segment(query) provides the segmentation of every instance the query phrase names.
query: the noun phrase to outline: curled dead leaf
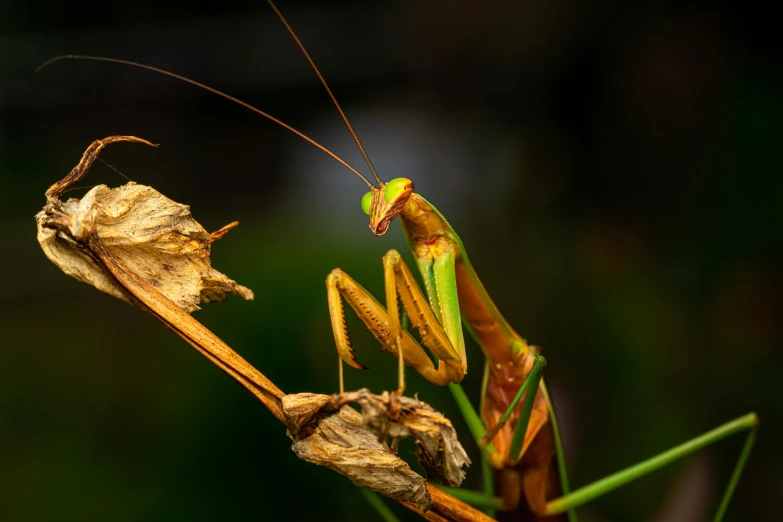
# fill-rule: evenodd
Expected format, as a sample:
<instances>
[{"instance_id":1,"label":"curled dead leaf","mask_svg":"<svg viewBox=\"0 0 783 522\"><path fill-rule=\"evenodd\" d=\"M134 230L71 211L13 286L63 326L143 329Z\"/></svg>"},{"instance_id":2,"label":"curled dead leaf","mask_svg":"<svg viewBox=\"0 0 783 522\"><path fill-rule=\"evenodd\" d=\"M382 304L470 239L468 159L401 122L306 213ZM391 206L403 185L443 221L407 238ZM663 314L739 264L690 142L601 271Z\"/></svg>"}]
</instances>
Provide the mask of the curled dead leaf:
<instances>
[{"instance_id":1,"label":"curled dead leaf","mask_svg":"<svg viewBox=\"0 0 783 522\"><path fill-rule=\"evenodd\" d=\"M309 393L287 395L281 400L289 435L294 441L292 448L300 459L335 470L348 478L357 486L367 487L395 500L412 502L420 511L426 512L432 507L432 501L425 480L411 469L407 463L394 454L384 442L379 439L376 433L366 427L361 414L347 405L331 410L324 415L320 415L321 410L330 403L331 396Z\"/></svg>"},{"instance_id":2,"label":"curled dead leaf","mask_svg":"<svg viewBox=\"0 0 783 522\"><path fill-rule=\"evenodd\" d=\"M360 486L370 488L391 498L412 502L423 511L428 510L432 503L425 481L386 445L386 439L411 437L416 441L418 458L430 477L439 479L448 486L458 486L466 476L463 467L470 465L470 461L449 420L430 406L416 399L386 392L376 396L366 389L331 396L307 393L287 395L281 400L289 435L294 441L293 450L301 459L336 470ZM361 415L347 404L358 403L362 409Z\"/></svg>"},{"instance_id":3,"label":"curled dead leaf","mask_svg":"<svg viewBox=\"0 0 783 522\"><path fill-rule=\"evenodd\" d=\"M87 167L51 187L47 192L47 205L36 216L39 242L47 257L67 274L131 304L135 304L128 293L82 245L91 237L96 237L115 258L187 312L198 311L200 303L224 300L227 293L235 293L246 299L253 299L253 292L211 267L210 244L234 227L236 222L210 234L192 217L189 206L174 202L153 188L131 182L116 188L99 185L93 188L81 199L60 200L61 193L86 174ZM148 141L132 137L116 137L96 141L85 154L80 166L85 163L85 158L96 155L105 145L114 141L135 141L151 145Z\"/></svg>"},{"instance_id":4,"label":"curled dead leaf","mask_svg":"<svg viewBox=\"0 0 783 522\"><path fill-rule=\"evenodd\" d=\"M385 391L379 396L366 389L335 395L326 408L337 409L350 402L361 405L364 424L382 440L390 437L399 439L409 437L416 441L419 462L427 472L428 477L440 480L444 485L456 487L462 483L466 473L463 467L468 467L471 462L466 452L460 443L451 422L443 415L435 410L428 404L413 398Z\"/></svg>"}]
</instances>

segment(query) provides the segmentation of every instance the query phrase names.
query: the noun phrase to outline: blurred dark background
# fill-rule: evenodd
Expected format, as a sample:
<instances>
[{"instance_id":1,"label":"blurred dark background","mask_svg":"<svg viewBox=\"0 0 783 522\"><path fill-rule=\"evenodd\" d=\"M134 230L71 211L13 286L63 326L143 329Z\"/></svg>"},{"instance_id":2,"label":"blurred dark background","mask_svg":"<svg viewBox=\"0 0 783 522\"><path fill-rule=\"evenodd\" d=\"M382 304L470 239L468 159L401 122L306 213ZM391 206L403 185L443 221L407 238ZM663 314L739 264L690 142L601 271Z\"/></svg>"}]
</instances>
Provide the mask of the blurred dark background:
<instances>
[{"instance_id":1,"label":"blurred dark background","mask_svg":"<svg viewBox=\"0 0 783 522\"><path fill-rule=\"evenodd\" d=\"M547 354L547 378L559 412L573 486L582 485L755 409L762 418L760 436L729 512L729 520L779 520L783 473L781 276L783 209L783 116L781 38L776 17L760 3L596 2L550 1L327 3L280 0L282 9L336 92L384 180L407 175L459 232L490 294L517 330ZM372 237L358 203L366 187L332 160L274 124L199 89L142 70L102 63L63 61L34 75L37 64L63 53L97 54L139 61L178 72L238 96L297 127L360 167L362 162L341 121L295 44L265 2L221 3L183 9L161 3L105 3L93 6L16 0L0 4L0 198L3 356L0 370L0 519L10 521L299 520L371 520L379 517L346 478L297 460L281 426L260 404L152 317L65 276L45 258L36 242L33 215L43 206L45 188L66 174L94 138L130 133L161 144L158 150L130 144L111 145L101 157L129 178L190 205L196 218L210 231L236 219L242 224L214 247L213 266L256 291L254 303L232 298L195 315L287 392L337 390L337 363L326 305L324 278L334 266L346 270L377 295L382 295L381 255L391 248L406 249L398 224L383 239ZM741 435L580 508L581 520L692 521L711 517L743 442ZM347 387L394 388L395 361L354 321L350 322L359 358L372 370L347 372ZM473 457L478 455L447 392L409 373L409 389L451 417ZM477 401L483 357L471 340L467 390ZM127 180L100 162L83 184L120 185ZM464 485L479 488L477 467Z\"/></svg>"}]
</instances>

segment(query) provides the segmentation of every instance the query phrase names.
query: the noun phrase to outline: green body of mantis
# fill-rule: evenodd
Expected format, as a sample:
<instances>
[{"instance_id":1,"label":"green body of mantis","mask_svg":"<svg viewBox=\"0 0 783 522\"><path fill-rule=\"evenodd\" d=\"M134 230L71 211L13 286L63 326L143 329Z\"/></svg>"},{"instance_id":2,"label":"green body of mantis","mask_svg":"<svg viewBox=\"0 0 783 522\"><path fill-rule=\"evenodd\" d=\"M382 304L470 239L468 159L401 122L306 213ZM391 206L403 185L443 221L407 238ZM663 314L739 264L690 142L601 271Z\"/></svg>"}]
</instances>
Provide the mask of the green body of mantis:
<instances>
[{"instance_id":1,"label":"green body of mantis","mask_svg":"<svg viewBox=\"0 0 783 522\"><path fill-rule=\"evenodd\" d=\"M377 187L329 150L279 120L239 100L200 83L154 67L109 58L78 56L63 57L101 60L142 67L201 87L246 107L288 129L333 157L362 179L370 189L360 204L370 218L370 228L377 237L383 235L398 215L425 287L423 292L398 252L391 249L383 258L386 308L342 270L336 269L327 277L328 300L335 340L341 360L361 369L353 352L345 325L342 298L354 309L376 338L400 360L400 389L404 388L403 362L411 366L432 383L449 386L474 436L482 449L485 485L483 494L450 489L451 493L489 510L517 508L522 499L533 514L541 517L568 512L570 520L575 520L574 508L731 434L748 431L747 439L714 519L721 521L754 443L758 419L754 412L744 415L698 437L570 493L554 413L541 377L545 362L535 347L528 345L505 320L482 285L467 256L463 243L444 217L422 197L413 192L413 182L405 177L382 183L344 114L311 58L275 5L268 0L315 70L356 141L377 182ZM467 370L462 324L482 348L487 361L480 416L458 385ZM439 359L437 368L421 345L402 327L398 299L410 321L419 330L421 343ZM499 499L492 481L497 476ZM553 499L558 489L565 495Z\"/></svg>"}]
</instances>

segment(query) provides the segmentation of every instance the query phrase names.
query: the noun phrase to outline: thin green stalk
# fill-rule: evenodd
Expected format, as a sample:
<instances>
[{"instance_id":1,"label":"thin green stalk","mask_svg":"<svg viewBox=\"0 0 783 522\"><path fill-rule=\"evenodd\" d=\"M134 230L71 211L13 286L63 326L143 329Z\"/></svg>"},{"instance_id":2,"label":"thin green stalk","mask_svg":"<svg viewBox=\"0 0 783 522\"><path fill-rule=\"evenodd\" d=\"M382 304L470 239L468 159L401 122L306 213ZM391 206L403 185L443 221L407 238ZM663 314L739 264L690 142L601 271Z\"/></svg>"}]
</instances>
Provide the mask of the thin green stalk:
<instances>
[{"instance_id":1,"label":"thin green stalk","mask_svg":"<svg viewBox=\"0 0 783 522\"><path fill-rule=\"evenodd\" d=\"M485 452L481 450L481 461L483 480L483 490L485 495L489 497L494 495L495 491L494 486L494 469L490 466L489 461ZM495 518L496 509L492 507L486 507L484 511L490 518Z\"/></svg>"},{"instance_id":2,"label":"thin green stalk","mask_svg":"<svg viewBox=\"0 0 783 522\"><path fill-rule=\"evenodd\" d=\"M400 521L383 500L381 496L373 490L364 487L359 489L365 498L376 510L385 522L400 522Z\"/></svg>"},{"instance_id":3,"label":"thin green stalk","mask_svg":"<svg viewBox=\"0 0 783 522\"><path fill-rule=\"evenodd\" d=\"M486 432L484 425L478 414L471 403L463 389L459 384L449 383L447 387L451 392L454 399L457 404L472 435L478 443ZM494 446L490 444L484 447L484 451L490 452L494 450Z\"/></svg>"},{"instance_id":4,"label":"thin green stalk","mask_svg":"<svg viewBox=\"0 0 783 522\"><path fill-rule=\"evenodd\" d=\"M435 484L437 487L454 497L475 507L482 508L491 508L497 510L503 509L503 499L499 497L484 494L484 493L458 488L451 488Z\"/></svg>"},{"instance_id":5,"label":"thin green stalk","mask_svg":"<svg viewBox=\"0 0 783 522\"><path fill-rule=\"evenodd\" d=\"M486 451L480 446L479 448L481 457L483 492L488 496L493 496L495 492L494 475L494 470L489 463ZM490 371L490 363L489 359L485 358L482 379L481 393L480 398L479 411L483 411L485 403ZM494 518L497 510L488 506L484 511L489 517Z\"/></svg>"}]
</instances>

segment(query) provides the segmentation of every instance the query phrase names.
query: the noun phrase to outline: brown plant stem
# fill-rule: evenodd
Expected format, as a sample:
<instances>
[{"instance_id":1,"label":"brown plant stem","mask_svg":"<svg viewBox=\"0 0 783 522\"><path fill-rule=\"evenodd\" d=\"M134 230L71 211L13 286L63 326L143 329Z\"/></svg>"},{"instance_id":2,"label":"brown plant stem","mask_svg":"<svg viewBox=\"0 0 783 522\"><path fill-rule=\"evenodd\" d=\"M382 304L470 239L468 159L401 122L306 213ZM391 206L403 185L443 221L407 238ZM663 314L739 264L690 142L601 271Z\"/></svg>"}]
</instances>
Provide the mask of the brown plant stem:
<instances>
[{"instance_id":1,"label":"brown plant stem","mask_svg":"<svg viewBox=\"0 0 783 522\"><path fill-rule=\"evenodd\" d=\"M279 388L208 329L159 292L151 285L123 266L102 244L99 238L92 236L88 243L88 247L124 288L147 310L260 400L279 421L284 420L280 401L284 394ZM410 502L399 503L427 520L436 521L471 522L490 522L492 518L428 483L427 487L433 500L433 506L428 512L423 512Z\"/></svg>"},{"instance_id":2,"label":"brown plant stem","mask_svg":"<svg viewBox=\"0 0 783 522\"><path fill-rule=\"evenodd\" d=\"M147 310L255 396L282 422L284 418L280 402L284 394L278 387L213 333L135 273L129 270L106 249L98 237L92 234L88 242L88 248L97 255L101 262L121 285Z\"/></svg>"}]
</instances>

